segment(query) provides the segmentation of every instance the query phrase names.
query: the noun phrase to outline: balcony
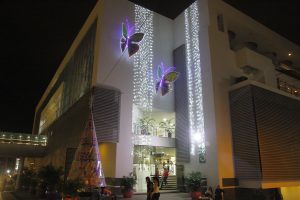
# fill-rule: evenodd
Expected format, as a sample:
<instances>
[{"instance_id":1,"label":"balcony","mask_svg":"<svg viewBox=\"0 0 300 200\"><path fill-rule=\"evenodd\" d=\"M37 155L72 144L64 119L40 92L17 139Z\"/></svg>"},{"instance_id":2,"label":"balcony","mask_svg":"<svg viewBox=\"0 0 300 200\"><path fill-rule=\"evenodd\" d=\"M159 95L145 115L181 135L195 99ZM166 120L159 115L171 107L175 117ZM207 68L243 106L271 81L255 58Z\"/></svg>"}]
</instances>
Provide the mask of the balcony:
<instances>
[{"instance_id":1,"label":"balcony","mask_svg":"<svg viewBox=\"0 0 300 200\"><path fill-rule=\"evenodd\" d=\"M166 147L170 147L174 148L175 146L175 128L164 128L157 126L150 126L152 125L146 126L141 126L137 124L134 124L134 144L137 145L155 146Z\"/></svg>"},{"instance_id":2,"label":"balcony","mask_svg":"<svg viewBox=\"0 0 300 200\"><path fill-rule=\"evenodd\" d=\"M259 82L264 83L270 86L276 87L275 69L275 65L273 63L271 59L259 53L258 52L246 47L244 47L234 52L236 53L236 59L237 67L241 69L245 75L246 76L250 79Z\"/></svg>"},{"instance_id":3,"label":"balcony","mask_svg":"<svg viewBox=\"0 0 300 200\"><path fill-rule=\"evenodd\" d=\"M300 87L298 87L295 83L295 81L287 81L283 79L278 77L277 79L278 89L279 89L285 92L293 95L297 97L300 97ZM298 86L300 82L298 80L297 82L299 82L298 84ZM294 82L292 83L289 82Z\"/></svg>"}]
</instances>

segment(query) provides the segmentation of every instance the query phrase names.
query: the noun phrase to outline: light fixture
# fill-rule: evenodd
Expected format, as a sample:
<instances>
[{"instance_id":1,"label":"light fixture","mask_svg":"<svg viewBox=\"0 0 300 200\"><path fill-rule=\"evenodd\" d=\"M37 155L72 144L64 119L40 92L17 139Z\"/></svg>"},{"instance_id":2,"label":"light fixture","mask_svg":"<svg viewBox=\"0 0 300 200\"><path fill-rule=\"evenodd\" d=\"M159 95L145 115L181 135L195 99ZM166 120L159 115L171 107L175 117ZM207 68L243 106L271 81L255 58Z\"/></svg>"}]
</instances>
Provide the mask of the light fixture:
<instances>
[{"instance_id":1,"label":"light fixture","mask_svg":"<svg viewBox=\"0 0 300 200\"><path fill-rule=\"evenodd\" d=\"M142 32L145 34L143 40L140 44L140 48L138 52L134 55L133 72L133 103L138 106L148 111L152 111L152 106L154 94L153 66L152 67L153 57L153 12L147 9L137 5L135 5L135 24L136 32Z\"/></svg>"},{"instance_id":2,"label":"light fixture","mask_svg":"<svg viewBox=\"0 0 300 200\"><path fill-rule=\"evenodd\" d=\"M201 66L200 55L199 36L200 32L199 21L199 14L197 0L189 8L185 10L185 27L186 49L186 56L188 91L188 108L189 116L190 148L190 152L192 156L199 152L199 156L205 153L205 142L204 123L203 102L202 85Z\"/></svg>"},{"instance_id":3,"label":"light fixture","mask_svg":"<svg viewBox=\"0 0 300 200\"><path fill-rule=\"evenodd\" d=\"M288 56L292 56L292 55L291 51L289 54L288 52Z\"/></svg>"}]
</instances>

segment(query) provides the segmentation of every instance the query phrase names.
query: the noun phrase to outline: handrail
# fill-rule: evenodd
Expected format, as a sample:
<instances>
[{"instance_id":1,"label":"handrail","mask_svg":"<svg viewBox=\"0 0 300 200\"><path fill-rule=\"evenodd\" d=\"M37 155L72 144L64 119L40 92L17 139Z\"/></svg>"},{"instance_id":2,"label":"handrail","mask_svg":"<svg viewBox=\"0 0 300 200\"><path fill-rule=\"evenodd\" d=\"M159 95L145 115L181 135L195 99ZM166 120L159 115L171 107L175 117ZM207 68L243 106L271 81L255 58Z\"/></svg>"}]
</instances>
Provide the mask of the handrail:
<instances>
[{"instance_id":1,"label":"handrail","mask_svg":"<svg viewBox=\"0 0 300 200\"><path fill-rule=\"evenodd\" d=\"M0 132L0 143L17 144L35 145L46 146L47 144L47 140L48 140L47 136L43 135L35 135L22 133L6 132Z\"/></svg>"}]
</instances>

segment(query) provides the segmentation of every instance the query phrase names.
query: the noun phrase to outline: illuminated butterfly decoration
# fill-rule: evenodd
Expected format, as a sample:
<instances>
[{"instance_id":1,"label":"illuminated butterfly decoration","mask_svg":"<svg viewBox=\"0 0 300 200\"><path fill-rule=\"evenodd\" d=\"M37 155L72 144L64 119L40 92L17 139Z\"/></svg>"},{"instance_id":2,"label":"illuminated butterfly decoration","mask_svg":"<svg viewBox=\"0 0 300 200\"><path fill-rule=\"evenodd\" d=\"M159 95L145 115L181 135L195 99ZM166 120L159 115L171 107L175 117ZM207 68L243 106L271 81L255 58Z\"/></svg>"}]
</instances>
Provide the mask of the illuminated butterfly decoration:
<instances>
[{"instance_id":1,"label":"illuminated butterfly decoration","mask_svg":"<svg viewBox=\"0 0 300 200\"><path fill-rule=\"evenodd\" d=\"M122 37L120 41L120 45L122 53L126 50L126 48L128 49L128 53L129 57L130 57L135 54L139 50L139 46L138 43L143 40L144 34L144 33L139 32L131 35L131 33L134 27L129 28L128 22L125 23L122 23Z\"/></svg>"},{"instance_id":2,"label":"illuminated butterfly decoration","mask_svg":"<svg viewBox=\"0 0 300 200\"><path fill-rule=\"evenodd\" d=\"M174 67L169 67L165 68L162 62L161 65L158 66L157 71L157 79L158 77L156 84L156 94L160 89L161 91L162 96L166 95L170 90L172 86L171 84L177 80L180 74L180 73L175 71L176 68Z\"/></svg>"}]
</instances>

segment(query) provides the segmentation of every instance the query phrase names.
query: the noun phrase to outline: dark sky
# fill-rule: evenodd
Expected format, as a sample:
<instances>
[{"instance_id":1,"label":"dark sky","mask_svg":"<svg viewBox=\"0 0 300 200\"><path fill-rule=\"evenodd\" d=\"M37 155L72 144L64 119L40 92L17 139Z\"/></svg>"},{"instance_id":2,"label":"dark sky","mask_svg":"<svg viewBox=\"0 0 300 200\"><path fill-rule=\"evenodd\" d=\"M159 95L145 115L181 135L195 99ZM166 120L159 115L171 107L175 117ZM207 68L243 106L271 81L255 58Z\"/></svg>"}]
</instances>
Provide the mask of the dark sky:
<instances>
[{"instance_id":1,"label":"dark sky","mask_svg":"<svg viewBox=\"0 0 300 200\"><path fill-rule=\"evenodd\" d=\"M0 101L0 131L31 132L34 115L34 109L56 70L87 17L97 1L98 0L2 0L0 3L0 90L1 94ZM300 44L300 19L299 14L300 6L300 2L288 0L225 0L240 9L244 12L292 41ZM185 0L175 0L179 2Z\"/></svg>"},{"instance_id":2,"label":"dark sky","mask_svg":"<svg viewBox=\"0 0 300 200\"><path fill-rule=\"evenodd\" d=\"M0 130L24 132L31 132L34 115L34 109L56 70L87 17L95 4L96 0L2 0L0 3L0 89L1 93L0 102Z\"/></svg>"}]
</instances>

